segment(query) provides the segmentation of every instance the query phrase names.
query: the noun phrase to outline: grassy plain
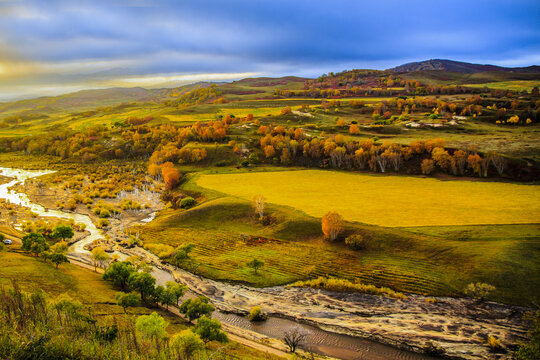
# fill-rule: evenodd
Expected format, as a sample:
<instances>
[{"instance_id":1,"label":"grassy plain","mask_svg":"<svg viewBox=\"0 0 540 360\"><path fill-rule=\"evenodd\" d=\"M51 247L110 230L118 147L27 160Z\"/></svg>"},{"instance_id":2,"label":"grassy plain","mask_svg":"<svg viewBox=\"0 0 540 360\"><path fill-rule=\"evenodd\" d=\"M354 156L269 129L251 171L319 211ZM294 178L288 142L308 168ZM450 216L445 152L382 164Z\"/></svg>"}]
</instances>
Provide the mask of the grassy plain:
<instances>
[{"instance_id":1,"label":"grassy plain","mask_svg":"<svg viewBox=\"0 0 540 360\"><path fill-rule=\"evenodd\" d=\"M346 220L391 227L402 226L497 224L532 223L537 222L540 211L540 186L478 181L448 180L404 176L355 174L333 171L306 170L302 171L258 172L243 174L231 174L201 175L197 182L199 186L251 200L256 194L261 194L271 203L293 207L315 217L320 217L330 210L334 210L343 215Z\"/></svg>"},{"instance_id":2,"label":"grassy plain","mask_svg":"<svg viewBox=\"0 0 540 360\"><path fill-rule=\"evenodd\" d=\"M199 274L216 279L247 283L259 286L271 286L319 276L334 276L404 291L435 295L462 295L465 286L472 281L486 281L498 287L492 299L519 304L531 304L540 299L536 290L540 285L540 260L530 255L540 251L540 229L538 225L512 225L457 227L450 226L442 227L386 228L355 223L346 223L345 235L355 233L362 234L368 241L368 248L357 252L348 248L342 242L330 243L324 240L321 231L320 219L309 216L289 207L270 205L267 212L274 219L270 225L264 226L257 220L250 201L234 197L216 198L217 193L211 191L208 195L211 199L192 209L185 211L165 210L151 223L142 228L141 236L145 244L166 244L174 247L191 243L196 245L192 254ZM245 265L255 257L265 262L265 267L256 274ZM245 240L250 236L263 241Z\"/></svg>"},{"instance_id":3,"label":"grassy plain","mask_svg":"<svg viewBox=\"0 0 540 360\"><path fill-rule=\"evenodd\" d=\"M487 83L464 85L471 87L483 87L485 86L489 88L496 89L508 90L517 91L521 91L525 90L529 92L535 87L540 87L540 81L534 80L512 80L508 81L492 82Z\"/></svg>"}]
</instances>

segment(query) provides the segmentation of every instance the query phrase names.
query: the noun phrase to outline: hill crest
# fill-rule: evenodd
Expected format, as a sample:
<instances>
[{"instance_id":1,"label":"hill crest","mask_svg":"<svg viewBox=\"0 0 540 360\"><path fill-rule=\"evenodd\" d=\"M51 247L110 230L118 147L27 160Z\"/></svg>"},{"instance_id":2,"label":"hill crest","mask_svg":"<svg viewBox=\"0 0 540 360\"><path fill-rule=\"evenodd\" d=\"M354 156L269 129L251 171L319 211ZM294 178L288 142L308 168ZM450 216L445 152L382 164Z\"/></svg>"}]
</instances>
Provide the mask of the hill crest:
<instances>
[{"instance_id":1,"label":"hill crest","mask_svg":"<svg viewBox=\"0 0 540 360\"><path fill-rule=\"evenodd\" d=\"M503 72L540 72L540 66L535 65L526 67L515 67L513 68L487 64L478 64L442 59L432 59L428 60L403 64L386 70L397 73L432 70L440 70L463 73L472 73L496 71Z\"/></svg>"}]
</instances>

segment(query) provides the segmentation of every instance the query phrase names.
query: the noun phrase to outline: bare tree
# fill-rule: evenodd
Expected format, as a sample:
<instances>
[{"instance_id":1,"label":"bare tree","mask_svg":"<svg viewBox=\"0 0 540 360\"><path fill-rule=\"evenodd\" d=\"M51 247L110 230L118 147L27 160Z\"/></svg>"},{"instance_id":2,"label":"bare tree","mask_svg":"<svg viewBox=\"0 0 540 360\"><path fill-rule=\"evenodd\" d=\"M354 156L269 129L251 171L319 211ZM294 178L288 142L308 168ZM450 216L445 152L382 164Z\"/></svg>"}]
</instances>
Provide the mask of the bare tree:
<instances>
[{"instance_id":1,"label":"bare tree","mask_svg":"<svg viewBox=\"0 0 540 360\"><path fill-rule=\"evenodd\" d=\"M283 340L288 347L291 352L294 354L299 345L301 345L304 341L309 335L309 332L299 327L295 327L285 332Z\"/></svg>"},{"instance_id":2,"label":"bare tree","mask_svg":"<svg viewBox=\"0 0 540 360\"><path fill-rule=\"evenodd\" d=\"M484 177L486 177L488 176L489 164L489 159L481 159L480 164L481 171L481 175Z\"/></svg>"},{"instance_id":3,"label":"bare tree","mask_svg":"<svg viewBox=\"0 0 540 360\"><path fill-rule=\"evenodd\" d=\"M399 171L401 167L403 162L402 157L400 154L396 153L391 153L389 156L389 157L394 169L394 171L398 172Z\"/></svg>"},{"instance_id":4,"label":"bare tree","mask_svg":"<svg viewBox=\"0 0 540 360\"><path fill-rule=\"evenodd\" d=\"M495 154L491 156L491 161L500 176L502 176L507 164L506 160L504 157L497 154Z\"/></svg>"},{"instance_id":5,"label":"bare tree","mask_svg":"<svg viewBox=\"0 0 540 360\"><path fill-rule=\"evenodd\" d=\"M376 160L379 166L382 173L384 173L388 164L388 157L383 154L384 155L380 155L376 156Z\"/></svg>"},{"instance_id":6,"label":"bare tree","mask_svg":"<svg viewBox=\"0 0 540 360\"><path fill-rule=\"evenodd\" d=\"M256 213L258 214L260 219L262 219L264 215L265 205L265 199L263 195L262 194L258 194L253 198L253 202L255 209Z\"/></svg>"}]
</instances>

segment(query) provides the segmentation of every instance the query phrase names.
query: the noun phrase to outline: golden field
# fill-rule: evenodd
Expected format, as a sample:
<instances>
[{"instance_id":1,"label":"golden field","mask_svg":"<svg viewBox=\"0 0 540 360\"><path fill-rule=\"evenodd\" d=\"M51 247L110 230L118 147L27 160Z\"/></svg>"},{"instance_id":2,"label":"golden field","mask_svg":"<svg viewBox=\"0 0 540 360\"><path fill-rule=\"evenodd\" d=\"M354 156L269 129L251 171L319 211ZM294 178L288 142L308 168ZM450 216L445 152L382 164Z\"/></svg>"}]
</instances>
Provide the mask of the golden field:
<instances>
[{"instance_id":1,"label":"golden field","mask_svg":"<svg viewBox=\"0 0 540 360\"><path fill-rule=\"evenodd\" d=\"M441 180L430 178L365 174L356 174L319 170L260 172L253 173L202 175L197 179L197 185L242 198L251 199L257 194L262 194L269 203L290 206L316 217L322 217L328 210L337 211L347 220L383 226L397 227L408 226L434 226L490 224L515 224L538 223L540 219L540 186L478 181L452 180Z\"/></svg>"}]
</instances>

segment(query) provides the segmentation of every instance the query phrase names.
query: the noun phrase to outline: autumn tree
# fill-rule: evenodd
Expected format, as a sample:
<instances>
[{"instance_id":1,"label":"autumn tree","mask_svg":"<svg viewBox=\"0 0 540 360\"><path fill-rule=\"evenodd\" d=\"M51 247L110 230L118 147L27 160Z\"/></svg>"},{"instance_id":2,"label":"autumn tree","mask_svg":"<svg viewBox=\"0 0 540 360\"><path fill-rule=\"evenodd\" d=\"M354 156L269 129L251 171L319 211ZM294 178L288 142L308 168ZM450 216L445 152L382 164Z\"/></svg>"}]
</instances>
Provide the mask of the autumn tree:
<instances>
[{"instance_id":1,"label":"autumn tree","mask_svg":"<svg viewBox=\"0 0 540 360\"><path fill-rule=\"evenodd\" d=\"M266 158L270 158L274 156L275 154L275 150L273 146L272 145L269 145L265 146L264 150Z\"/></svg>"},{"instance_id":2,"label":"autumn tree","mask_svg":"<svg viewBox=\"0 0 540 360\"><path fill-rule=\"evenodd\" d=\"M291 107L289 106L286 107L281 109L281 115L286 115L291 113L292 111Z\"/></svg>"},{"instance_id":3,"label":"autumn tree","mask_svg":"<svg viewBox=\"0 0 540 360\"><path fill-rule=\"evenodd\" d=\"M483 159L482 158L479 154L472 154L468 156L467 161L469 166L473 171L473 172L479 176L481 176L482 172L482 166L481 164Z\"/></svg>"},{"instance_id":4,"label":"autumn tree","mask_svg":"<svg viewBox=\"0 0 540 360\"><path fill-rule=\"evenodd\" d=\"M435 164L433 160L429 159L424 159L421 164L421 169L423 174L426 175L430 175L432 172L434 168Z\"/></svg>"},{"instance_id":5,"label":"autumn tree","mask_svg":"<svg viewBox=\"0 0 540 360\"><path fill-rule=\"evenodd\" d=\"M451 164L454 175L463 175L465 170L465 168L467 161L467 153L461 150L456 150L453 155L452 158Z\"/></svg>"},{"instance_id":6,"label":"autumn tree","mask_svg":"<svg viewBox=\"0 0 540 360\"><path fill-rule=\"evenodd\" d=\"M109 259L109 255L100 247L96 247L91 251L93 263L95 271L96 273L97 271L97 266L98 266L102 267L105 262Z\"/></svg>"},{"instance_id":7,"label":"autumn tree","mask_svg":"<svg viewBox=\"0 0 540 360\"><path fill-rule=\"evenodd\" d=\"M347 125L346 121L342 118L337 118L336 122L336 126L339 127L345 127Z\"/></svg>"},{"instance_id":8,"label":"autumn tree","mask_svg":"<svg viewBox=\"0 0 540 360\"><path fill-rule=\"evenodd\" d=\"M170 190L174 189L178 184L180 180L180 174L177 169L169 167L165 167L163 168L162 169L162 175L167 189Z\"/></svg>"},{"instance_id":9,"label":"autumn tree","mask_svg":"<svg viewBox=\"0 0 540 360\"><path fill-rule=\"evenodd\" d=\"M450 168L451 162L451 157L448 152L441 147L437 147L432 150L432 157L436 165L438 165L441 169L446 170Z\"/></svg>"},{"instance_id":10,"label":"autumn tree","mask_svg":"<svg viewBox=\"0 0 540 360\"><path fill-rule=\"evenodd\" d=\"M154 163L150 163L148 167L148 173L154 178L156 178L161 175L161 170L160 166Z\"/></svg>"},{"instance_id":11,"label":"autumn tree","mask_svg":"<svg viewBox=\"0 0 540 360\"><path fill-rule=\"evenodd\" d=\"M253 199L253 204L255 211L259 216L259 219L262 219L264 216L265 204L265 200L266 200L262 194L257 194Z\"/></svg>"},{"instance_id":12,"label":"autumn tree","mask_svg":"<svg viewBox=\"0 0 540 360\"><path fill-rule=\"evenodd\" d=\"M343 219L341 215L336 212L327 212L322 219L322 230L325 236L325 238L331 241L335 241L339 235L344 229Z\"/></svg>"},{"instance_id":13,"label":"autumn tree","mask_svg":"<svg viewBox=\"0 0 540 360\"><path fill-rule=\"evenodd\" d=\"M354 124L351 124L349 128L349 132L351 135L358 134L360 133L360 129L359 129L358 125Z\"/></svg>"}]
</instances>

